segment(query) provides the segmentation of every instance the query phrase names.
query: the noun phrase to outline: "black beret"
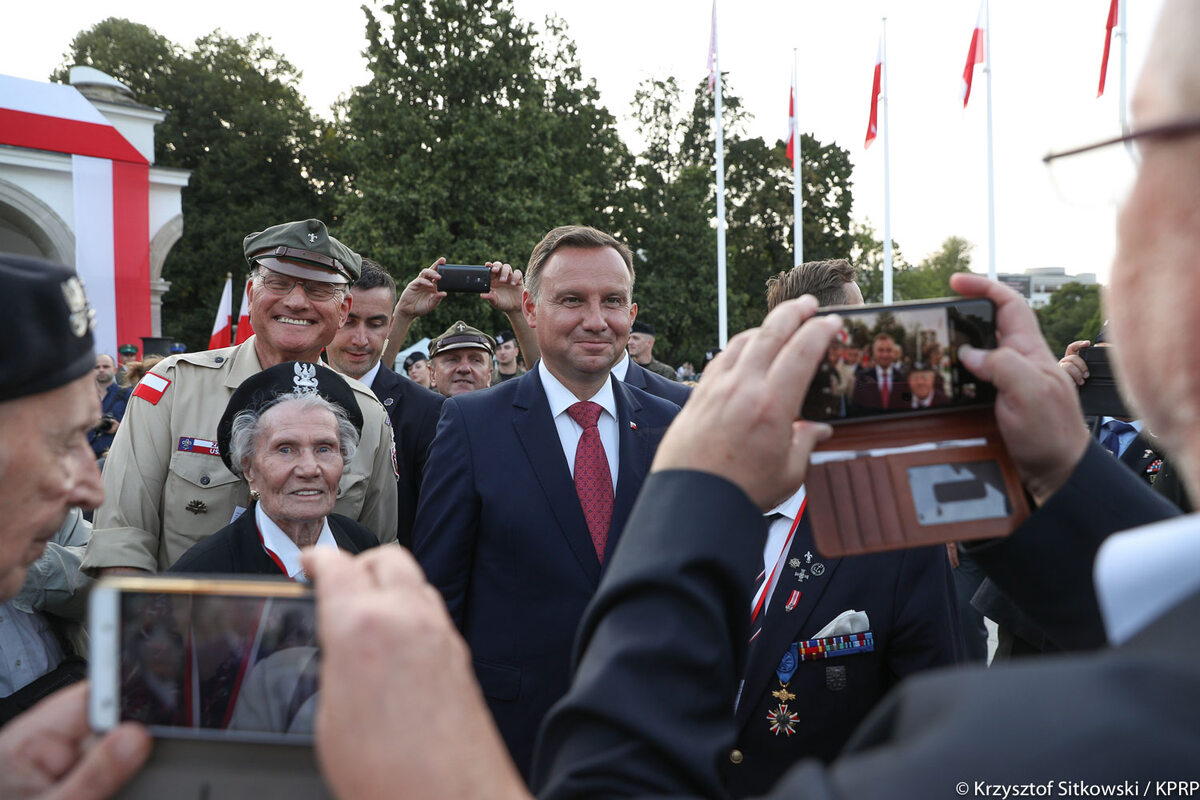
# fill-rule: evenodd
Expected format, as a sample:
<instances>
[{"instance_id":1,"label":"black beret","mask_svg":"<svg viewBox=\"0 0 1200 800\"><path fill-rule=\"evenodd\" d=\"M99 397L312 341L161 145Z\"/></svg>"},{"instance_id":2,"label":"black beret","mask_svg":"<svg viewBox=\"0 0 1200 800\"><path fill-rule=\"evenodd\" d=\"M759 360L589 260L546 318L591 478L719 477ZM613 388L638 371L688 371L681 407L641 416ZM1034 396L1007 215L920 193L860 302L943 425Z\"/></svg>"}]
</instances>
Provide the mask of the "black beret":
<instances>
[{"instance_id":1,"label":"black beret","mask_svg":"<svg viewBox=\"0 0 1200 800\"><path fill-rule=\"evenodd\" d=\"M415 364L421 361L427 361L428 359L425 353L420 351L414 351L405 357L403 364L404 369L406 372Z\"/></svg>"},{"instance_id":2,"label":"black beret","mask_svg":"<svg viewBox=\"0 0 1200 800\"><path fill-rule=\"evenodd\" d=\"M237 414L245 410L260 410L281 395L299 395L314 393L341 407L360 434L364 423L362 413L352 389L342 376L323 365L306 362L285 362L255 374L243 381L233 393L219 422L217 433L218 448L223 462L234 474L241 474L233 466L229 453L233 421Z\"/></svg>"},{"instance_id":3,"label":"black beret","mask_svg":"<svg viewBox=\"0 0 1200 800\"><path fill-rule=\"evenodd\" d=\"M93 332L95 313L88 303L82 282L71 268L44 260L9 254L0 254L0 286L4 287L8 307L0 319L0 341L4 342L3 355L0 359L0 402L43 393L61 387L91 372L96 365Z\"/></svg>"},{"instance_id":4,"label":"black beret","mask_svg":"<svg viewBox=\"0 0 1200 800\"><path fill-rule=\"evenodd\" d=\"M640 321L636 321L632 324L631 333L639 333L651 336L655 336L655 329L653 325Z\"/></svg>"},{"instance_id":5,"label":"black beret","mask_svg":"<svg viewBox=\"0 0 1200 800\"><path fill-rule=\"evenodd\" d=\"M515 341L516 337L514 332L510 330L506 330L499 333L495 336L495 341L497 346L501 345L509 341Z\"/></svg>"}]
</instances>

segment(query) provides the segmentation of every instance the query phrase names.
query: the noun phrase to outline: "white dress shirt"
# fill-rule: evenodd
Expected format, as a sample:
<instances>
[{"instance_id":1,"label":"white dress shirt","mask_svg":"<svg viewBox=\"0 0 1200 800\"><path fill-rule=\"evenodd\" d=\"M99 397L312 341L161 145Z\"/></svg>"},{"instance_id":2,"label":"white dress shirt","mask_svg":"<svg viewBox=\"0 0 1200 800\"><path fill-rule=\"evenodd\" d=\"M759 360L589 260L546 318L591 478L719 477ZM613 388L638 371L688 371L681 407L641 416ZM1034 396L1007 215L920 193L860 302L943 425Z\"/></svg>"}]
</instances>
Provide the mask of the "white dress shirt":
<instances>
[{"instance_id":1,"label":"white dress shirt","mask_svg":"<svg viewBox=\"0 0 1200 800\"><path fill-rule=\"evenodd\" d=\"M543 360L538 361L539 376L546 394L566 461L573 480L576 452L583 428L566 413L567 409L580 400L548 371ZM618 473L619 441L616 403L611 381L606 380L600 389L589 400L601 406L603 410L598 419L597 427L609 466L615 495Z\"/></svg>"},{"instance_id":2,"label":"white dress shirt","mask_svg":"<svg viewBox=\"0 0 1200 800\"><path fill-rule=\"evenodd\" d=\"M627 374L631 361L628 351L623 351L622 359L611 369L611 374L623 382L626 380Z\"/></svg>"},{"instance_id":3,"label":"white dress shirt","mask_svg":"<svg viewBox=\"0 0 1200 800\"><path fill-rule=\"evenodd\" d=\"M1144 423L1141 419L1129 420L1128 424L1132 426L1132 430L1128 430L1118 435L1118 451L1115 456L1121 458L1127 449L1143 429ZM1115 420L1115 417L1106 416L1102 416L1100 422L1100 427L1099 438L1102 443L1108 432L1108 428L1104 427L1109 422Z\"/></svg>"},{"instance_id":4,"label":"white dress shirt","mask_svg":"<svg viewBox=\"0 0 1200 800\"><path fill-rule=\"evenodd\" d=\"M379 371L382 361L377 361L374 367L365 373L359 380L362 383L369 388L373 388L373 382Z\"/></svg>"},{"instance_id":5,"label":"white dress shirt","mask_svg":"<svg viewBox=\"0 0 1200 800\"><path fill-rule=\"evenodd\" d=\"M262 540L262 546L269 555L273 554L280 561L291 580L308 583L300 562L300 550L288 535L266 515L260 502L255 507L255 518ZM314 547L321 548L338 549L327 519L323 520L322 530Z\"/></svg>"}]
</instances>

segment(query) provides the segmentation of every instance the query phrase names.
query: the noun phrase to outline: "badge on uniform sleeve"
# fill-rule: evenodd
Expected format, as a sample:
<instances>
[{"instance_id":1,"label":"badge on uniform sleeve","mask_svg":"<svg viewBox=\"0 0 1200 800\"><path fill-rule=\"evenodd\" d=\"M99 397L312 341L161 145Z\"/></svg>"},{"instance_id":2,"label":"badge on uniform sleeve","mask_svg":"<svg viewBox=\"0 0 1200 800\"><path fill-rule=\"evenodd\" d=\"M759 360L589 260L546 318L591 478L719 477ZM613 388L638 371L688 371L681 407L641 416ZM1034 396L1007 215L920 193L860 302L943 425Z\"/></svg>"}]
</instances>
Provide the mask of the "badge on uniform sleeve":
<instances>
[{"instance_id":1,"label":"badge on uniform sleeve","mask_svg":"<svg viewBox=\"0 0 1200 800\"><path fill-rule=\"evenodd\" d=\"M137 397L156 405L163 396L170 385L171 381L149 371L139 382L132 393L132 397Z\"/></svg>"},{"instance_id":2,"label":"badge on uniform sleeve","mask_svg":"<svg viewBox=\"0 0 1200 800\"><path fill-rule=\"evenodd\" d=\"M193 437L184 436L179 438L177 448L181 452L190 452L215 456L220 456L218 444L214 441Z\"/></svg>"}]
</instances>

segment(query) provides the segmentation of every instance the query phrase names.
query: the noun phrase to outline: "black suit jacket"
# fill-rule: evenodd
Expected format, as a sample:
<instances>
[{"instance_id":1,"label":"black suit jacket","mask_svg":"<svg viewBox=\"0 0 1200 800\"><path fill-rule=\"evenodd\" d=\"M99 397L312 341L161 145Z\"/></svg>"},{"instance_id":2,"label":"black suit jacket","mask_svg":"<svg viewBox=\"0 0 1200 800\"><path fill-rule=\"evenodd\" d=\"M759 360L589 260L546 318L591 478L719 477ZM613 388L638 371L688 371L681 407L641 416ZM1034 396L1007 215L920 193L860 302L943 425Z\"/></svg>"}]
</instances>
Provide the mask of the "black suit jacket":
<instances>
[{"instance_id":1,"label":"black suit jacket","mask_svg":"<svg viewBox=\"0 0 1200 800\"><path fill-rule=\"evenodd\" d=\"M168 571L195 574L244 574L281 575L279 567L264 550L259 537L255 520L255 508L253 504L235 521L188 549ZM355 520L339 514L330 514L328 518L331 531L340 550L355 554L379 544L375 534Z\"/></svg>"},{"instance_id":2,"label":"black suit jacket","mask_svg":"<svg viewBox=\"0 0 1200 800\"><path fill-rule=\"evenodd\" d=\"M944 546L832 559L819 556L814 545L807 515L800 520L788 556L789 562L777 583L761 631L750 649L737 711L738 735L734 747L742 754L737 764L725 759L727 785L734 798L755 795L767 791L790 766L809 756L831 761L870 711L899 680L918 671L963 661L955 588ZM810 639L836 616L849 609L867 612L874 641L874 651L799 663L786 689L797 696L787 702L790 712L799 714L794 733L771 733L768 713L779 709L782 699L771 694L782 689L776 670L792 642ZM786 608L793 590L801 593L792 611Z\"/></svg>"},{"instance_id":3,"label":"black suit jacket","mask_svg":"<svg viewBox=\"0 0 1200 800\"><path fill-rule=\"evenodd\" d=\"M669 401L681 407L685 404L691 392L691 388L679 382L667 379L649 370L630 359L624 382L629 386L633 386L646 392Z\"/></svg>"},{"instance_id":4,"label":"black suit jacket","mask_svg":"<svg viewBox=\"0 0 1200 800\"><path fill-rule=\"evenodd\" d=\"M601 570L537 368L524 375L486 390L457 396L445 402L423 483L414 532L414 551L430 582L442 592L452 617L471 647L476 674L500 730L519 769L527 776L537 729L548 708L567 690L572 645L580 617L600 581ZM619 435L618 477L605 561L614 551L656 449L678 406L613 380Z\"/></svg>"},{"instance_id":5,"label":"black suit jacket","mask_svg":"<svg viewBox=\"0 0 1200 800\"><path fill-rule=\"evenodd\" d=\"M737 487L713 476L679 471L651 475L629 522L627 534L579 630L580 659L572 689L548 718L540 737L533 784L541 798L653 796L723 797L720 767L737 735L731 701L749 626L745 600L760 563L758 552L765 530L758 510ZM1082 655L1017 662L988 670L976 667L926 672L901 685L867 721L831 767L811 760L790 770L768 796L782 798L919 798L982 795L976 784L1012 784L1058 782L1115 783L1163 779L1164 774L1199 777L1200 728L1193 719L1200 696L1199 594L1190 596L1121 648ZM1114 462L1089 451L1069 483L1011 537L986 549L980 561L1045 629L1070 640L1069 630L1093 631L1100 625L1090 578L1091 561L1099 542L1120 524L1153 521L1165 502ZM1101 480L1079 485L1080 470ZM1065 595L1066 604L1044 606Z\"/></svg>"},{"instance_id":6,"label":"black suit jacket","mask_svg":"<svg viewBox=\"0 0 1200 800\"><path fill-rule=\"evenodd\" d=\"M848 416L852 417L877 414L888 409L901 409L910 406L911 394L907 384L907 375L899 364L892 364L891 369L891 383L886 404L884 403L875 366L858 368L855 377L855 384L848 408Z\"/></svg>"},{"instance_id":7,"label":"black suit jacket","mask_svg":"<svg viewBox=\"0 0 1200 800\"><path fill-rule=\"evenodd\" d=\"M398 543L412 550L412 528L428 453L435 434L439 415L445 397L427 389L381 365L371 388L385 408L392 426L397 458Z\"/></svg>"}]
</instances>

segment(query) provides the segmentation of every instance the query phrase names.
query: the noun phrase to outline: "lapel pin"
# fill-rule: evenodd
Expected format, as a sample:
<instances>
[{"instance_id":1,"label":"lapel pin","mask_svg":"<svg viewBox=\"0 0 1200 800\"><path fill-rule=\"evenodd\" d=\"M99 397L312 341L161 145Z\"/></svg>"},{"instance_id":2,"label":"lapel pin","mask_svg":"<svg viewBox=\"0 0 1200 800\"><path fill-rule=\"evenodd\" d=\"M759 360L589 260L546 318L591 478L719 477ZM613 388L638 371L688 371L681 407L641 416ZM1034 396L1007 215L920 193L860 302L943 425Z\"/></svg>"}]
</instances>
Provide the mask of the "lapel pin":
<instances>
[{"instance_id":1,"label":"lapel pin","mask_svg":"<svg viewBox=\"0 0 1200 800\"><path fill-rule=\"evenodd\" d=\"M785 611L790 612L794 610L802 594L799 590L792 590L792 591L785 605Z\"/></svg>"},{"instance_id":2,"label":"lapel pin","mask_svg":"<svg viewBox=\"0 0 1200 800\"><path fill-rule=\"evenodd\" d=\"M817 562L812 564L810 568L811 574L818 577L822 575L825 570L824 566L821 562Z\"/></svg>"}]
</instances>

